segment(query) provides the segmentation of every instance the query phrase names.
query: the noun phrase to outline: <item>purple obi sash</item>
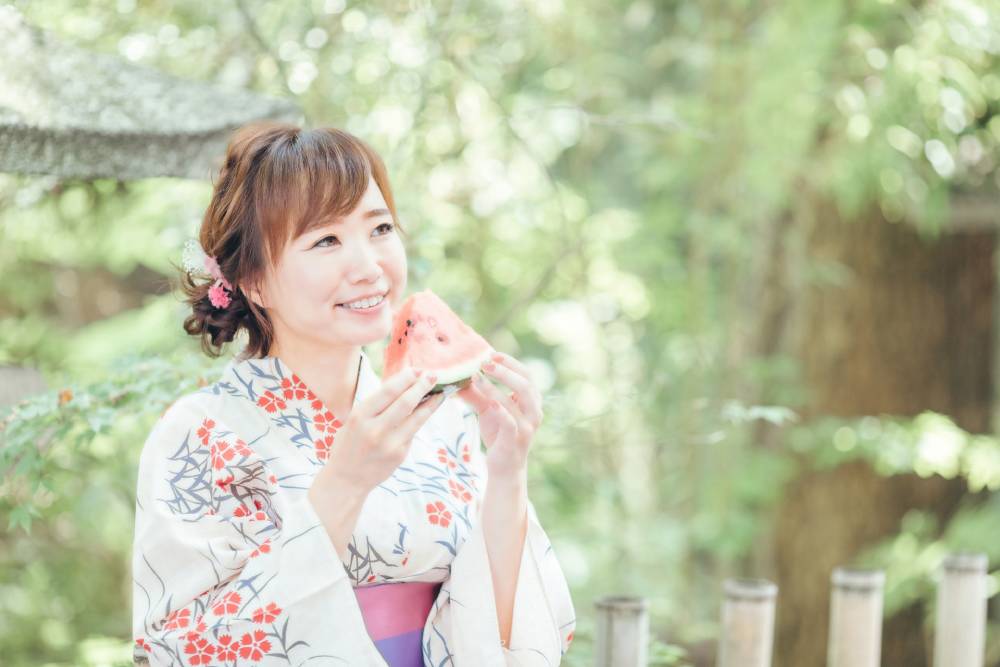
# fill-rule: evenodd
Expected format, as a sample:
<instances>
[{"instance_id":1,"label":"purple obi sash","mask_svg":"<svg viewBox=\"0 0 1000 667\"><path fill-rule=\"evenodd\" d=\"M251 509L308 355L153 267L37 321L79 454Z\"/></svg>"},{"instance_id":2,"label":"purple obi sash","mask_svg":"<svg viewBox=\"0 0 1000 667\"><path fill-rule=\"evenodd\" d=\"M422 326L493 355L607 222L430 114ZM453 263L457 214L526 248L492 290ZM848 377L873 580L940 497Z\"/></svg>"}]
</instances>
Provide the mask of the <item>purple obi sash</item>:
<instances>
[{"instance_id":1,"label":"purple obi sash","mask_svg":"<svg viewBox=\"0 0 1000 667\"><path fill-rule=\"evenodd\" d=\"M442 582L399 582L357 587L354 588L367 631L378 649L390 667L424 667L421 642L423 629Z\"/></svg>"}]
</instances>

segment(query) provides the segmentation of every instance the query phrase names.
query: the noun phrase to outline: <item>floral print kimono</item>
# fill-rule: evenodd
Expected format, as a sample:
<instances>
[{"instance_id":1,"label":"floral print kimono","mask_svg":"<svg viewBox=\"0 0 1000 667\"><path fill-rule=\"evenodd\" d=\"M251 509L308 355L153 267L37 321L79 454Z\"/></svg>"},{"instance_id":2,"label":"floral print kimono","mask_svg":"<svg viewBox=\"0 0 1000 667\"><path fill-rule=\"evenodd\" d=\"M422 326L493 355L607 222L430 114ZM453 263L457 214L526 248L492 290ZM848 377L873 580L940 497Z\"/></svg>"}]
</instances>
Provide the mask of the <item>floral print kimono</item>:
<instances>
[{"instance_id":1,"label":"floral print kimono","mask_svg":"<svg viewBox=\"0 0 1000 667\"><path fill-rule=\"evenodd\" d=\"M387 666L367 630L354 588L401 582L438 582L419 640L424 666L483 667L514 665L558 665L573 637L575 614L566 579L529 499L527 532L519 571L509 648L501 644L487 552L479 517L488 475L475 412L457 396L449 396L417 433L405 461L367 496L349 544L349 561L342 561L305 492L327 458L342 423L277 356L231 361L218 381L179 398L161 416L144 444L139 462L133 556L133 633L137 658L146 655L151 666L222 665ZM375 391L381 382L363 351L354 405Z\"/></svg>"}]
</instances>

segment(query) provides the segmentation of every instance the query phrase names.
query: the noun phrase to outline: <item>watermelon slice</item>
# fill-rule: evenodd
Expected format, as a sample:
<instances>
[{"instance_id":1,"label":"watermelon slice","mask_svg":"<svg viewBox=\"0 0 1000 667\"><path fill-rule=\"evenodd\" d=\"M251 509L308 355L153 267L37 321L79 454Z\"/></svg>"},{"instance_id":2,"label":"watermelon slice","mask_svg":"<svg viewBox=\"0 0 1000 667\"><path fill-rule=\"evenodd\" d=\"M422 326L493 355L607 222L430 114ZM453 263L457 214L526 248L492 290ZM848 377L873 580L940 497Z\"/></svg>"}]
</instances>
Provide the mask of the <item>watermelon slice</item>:
<instances>
[{"instance_id":1,"label":"watermelon slice","mask_svg":"<svg viewBox=\"0 0 1000 667\"><path fill-rule=\"evenodd\" d=\"M445 302L429 289L411 295L403 302L393 318L392 336L384 355L383 378L388 378L406 368L413 367L436 373L438 382L425 397L442 392L449 394L468 386L472 378L494 351L493 347L481 336L458 317Z\"/></svg>"}]
</instances>

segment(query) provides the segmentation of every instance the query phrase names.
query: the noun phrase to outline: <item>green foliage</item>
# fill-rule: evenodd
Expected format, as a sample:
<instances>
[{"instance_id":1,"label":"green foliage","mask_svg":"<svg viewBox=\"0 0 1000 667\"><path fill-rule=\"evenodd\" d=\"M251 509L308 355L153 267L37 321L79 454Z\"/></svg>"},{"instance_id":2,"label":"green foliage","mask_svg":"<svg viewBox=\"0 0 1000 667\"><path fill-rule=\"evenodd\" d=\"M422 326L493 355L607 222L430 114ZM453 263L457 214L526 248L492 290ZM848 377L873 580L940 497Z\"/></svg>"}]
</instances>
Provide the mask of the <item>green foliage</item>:
<instances>
[{"instance_id":1,"label":"green foliage","mask_svg":"<svg viewBox=\"0 0 1000 667\"><path fill-rule=\"evenodd\" d=\"M73 664L103 664L103 652L86 641L100 636L122 638L130 599L129 557L138 453L153 422L173 400L220 372L197 356L187 352L159 358L124 357L107 369L107 379L88 383L70 382L56 390L31 397L8 409L3 419L3 446L0 450L0 470L4 471L0 508L0 520L6 521L9 547L0 558L0 587L5 591L0 608L7 622L0 637L6 655L38 656L40 652Z\"/></svg>"},{"instance_id":2,"label":"green foliage","mask_svg":"<svg viewBox=\"0 0 1000 667\"><path fill-rule=\"evenodd\" d=\"M816 468L832 468L850 460L863 459L869 462L877 472L885 476L912 473L925 477L936 475L949 479L960 476L966 479L971 492L1000 490L1000 439L992 435L971 434L960 428L947 416L932 412L925 412L911 419L868 416L857 419L826 418L815 420L808 425L789 432L789 445L793 451L804 453Z\"/></svg>"},{"instance_id":3,"label":"green foliage","mask_svg":"<svg viewBox=\"0 0 1000 667\"><path fill-rule=\"evenodd\" d=\"M93 465L110 466L126 457L131 464L136 452L131 438L148 430L155 415L161 414L173 400L217 374L201 359L190 354L177 354L167 358L122 357L109 369L112 379L86 384L72 383L56 391L35 395L5 410L3 417L4 446L0 451L0 467L9 473L7 493L0 500L0 512L9 515L8 531L18 524L30 533L31 516L39 517L38 504L52 503L54 493L71 496L78 487L60 476L77 477L80 470ZM116 483L125 500L130 500L134 481L126 474L127 483Z\"/></svg>"}]
</instances>

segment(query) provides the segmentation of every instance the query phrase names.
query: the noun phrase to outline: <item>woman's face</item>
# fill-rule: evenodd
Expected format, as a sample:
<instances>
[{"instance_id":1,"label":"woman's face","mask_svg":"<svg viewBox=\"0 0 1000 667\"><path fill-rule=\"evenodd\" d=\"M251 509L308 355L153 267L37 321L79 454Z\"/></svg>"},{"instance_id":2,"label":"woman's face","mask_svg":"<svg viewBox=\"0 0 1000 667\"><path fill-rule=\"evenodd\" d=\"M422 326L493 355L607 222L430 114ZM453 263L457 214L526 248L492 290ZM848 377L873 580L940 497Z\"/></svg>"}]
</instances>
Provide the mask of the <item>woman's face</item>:
<instances>
[{"instance_id":1,"label":"woman's face","mask_svg":"<svg viewBox=\"0 0 1000 667\"><path fill-rule=\"evenodd\" d=\"M260 296L254 300L266 308L275 329L275 346L280 349L302 347L306 350L357 346L371 343L389 336L393 312L401 301L406 288L407 268L405 249L378 185L370 178L368 188L356 208L339 221L333 221L286 243L275 269L269 269ZM382 303L370 309L355 309L343 305L371 295L384 296Z\"/></svg>"}]
</instances>

